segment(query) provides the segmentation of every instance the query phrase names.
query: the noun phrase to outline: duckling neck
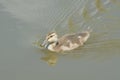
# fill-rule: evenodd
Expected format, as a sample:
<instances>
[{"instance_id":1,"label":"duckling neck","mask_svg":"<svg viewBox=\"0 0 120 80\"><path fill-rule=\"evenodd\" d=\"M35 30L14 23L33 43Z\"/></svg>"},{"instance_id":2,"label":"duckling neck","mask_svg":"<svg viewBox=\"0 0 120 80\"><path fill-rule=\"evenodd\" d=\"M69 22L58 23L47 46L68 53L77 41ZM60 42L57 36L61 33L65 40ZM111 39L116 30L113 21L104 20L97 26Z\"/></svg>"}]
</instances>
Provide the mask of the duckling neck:
<instances>
[{"instance_id":1,"label":"duckling neck","mask_svg":"<svg viewBox=\"0 0 120 80\"><path fill-rule=\"evenodd\" d=\"M51 51L55 51L55 49L54 48L59 44L57 40L56 42L52 42L48 44L47 49Z\"/></svg>"}]
</instances>

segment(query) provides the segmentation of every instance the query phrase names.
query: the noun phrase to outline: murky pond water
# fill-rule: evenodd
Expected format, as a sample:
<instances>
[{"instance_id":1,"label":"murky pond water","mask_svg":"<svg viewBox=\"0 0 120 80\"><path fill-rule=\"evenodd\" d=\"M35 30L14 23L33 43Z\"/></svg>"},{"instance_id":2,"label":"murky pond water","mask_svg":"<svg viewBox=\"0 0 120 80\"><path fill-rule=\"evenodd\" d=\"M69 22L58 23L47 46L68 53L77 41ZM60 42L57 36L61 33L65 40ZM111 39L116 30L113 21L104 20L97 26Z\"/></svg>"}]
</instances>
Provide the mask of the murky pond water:
<instances>
[{"instance_id":1,"label":"murky pond water","mask_svg":"<svg viewBox=\"0 0 120 80\"><path fill-rule=\"evenodd\" d=\"M120 78L120 51L120 0L9 0L11 1L5 0L0 0L0 45L1 43L0 50L0 79L3 80L46 80L50 79L55 80L75 80L73 79L82 80L119 80ZM42 50L33 44L36 40L40 40L42 42L46 34L50 32L55 30L60 36L66 33L78 32L83 30L87 28L89 25L93 30L91 36L87 42L84 46L72 51L68 52L63 52L66 54L60 54L52 53L46 50Z\"/></svg>"}]
</instances>

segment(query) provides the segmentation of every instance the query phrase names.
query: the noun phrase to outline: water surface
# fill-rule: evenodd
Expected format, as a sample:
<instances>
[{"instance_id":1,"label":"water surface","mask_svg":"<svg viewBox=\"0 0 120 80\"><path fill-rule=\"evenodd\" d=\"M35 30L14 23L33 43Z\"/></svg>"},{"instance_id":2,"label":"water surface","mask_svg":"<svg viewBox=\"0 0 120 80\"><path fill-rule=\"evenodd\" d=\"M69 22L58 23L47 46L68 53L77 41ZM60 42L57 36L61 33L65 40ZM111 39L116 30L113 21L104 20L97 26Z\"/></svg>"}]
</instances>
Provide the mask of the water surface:
<instances>
[{"instance_id":1,"label":"water surface","mask_svg":"<svg viewBox=\"0 0 120 80\"><path fill-rule=\"evenodd\" d=\"M120 57L120 19L120 1L118 0L61 0L13 0L9 1L5 0L1 0L0 3L0 45L1 43L0 50L0 79L3 80L47 80L51 79L56 80L71 80L75 79L80 80L120 80L120 63L119 65ZM33 42L40 39L41 43L47 33L51 31L55 30L60 36L66 33L78 32L86 29L89 25L93 30L89 39L86 44L82 47L70 52L64 52L67 54L60 54L52 53L48 51L39 49L33 45Z\"/></svg>"}]
</instances>

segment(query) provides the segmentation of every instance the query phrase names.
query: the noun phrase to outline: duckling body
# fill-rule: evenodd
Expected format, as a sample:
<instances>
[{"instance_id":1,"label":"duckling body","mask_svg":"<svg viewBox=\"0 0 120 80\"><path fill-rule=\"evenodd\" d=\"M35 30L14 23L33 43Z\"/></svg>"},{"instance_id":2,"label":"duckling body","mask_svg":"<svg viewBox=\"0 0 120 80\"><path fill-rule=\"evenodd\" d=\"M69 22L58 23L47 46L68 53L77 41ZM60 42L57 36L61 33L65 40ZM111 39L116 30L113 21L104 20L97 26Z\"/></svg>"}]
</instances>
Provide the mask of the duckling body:
<instances>
[{"instance_id":1,"label":"duckling body","mask_svg":"<svg viewBox=\"0 0 120 80\"><path fill-rule=\"evenodd\" d=\"M89 31L86 31L81 33L67 34L65 35L60 38L59 39L56 33L52 33L47 35L45 40L43 44L44 47L49 50L54 52L69 51L77 48L81 46L84 46L82 45L86 42L90 35Z\"/></svg>"}]
</instances>

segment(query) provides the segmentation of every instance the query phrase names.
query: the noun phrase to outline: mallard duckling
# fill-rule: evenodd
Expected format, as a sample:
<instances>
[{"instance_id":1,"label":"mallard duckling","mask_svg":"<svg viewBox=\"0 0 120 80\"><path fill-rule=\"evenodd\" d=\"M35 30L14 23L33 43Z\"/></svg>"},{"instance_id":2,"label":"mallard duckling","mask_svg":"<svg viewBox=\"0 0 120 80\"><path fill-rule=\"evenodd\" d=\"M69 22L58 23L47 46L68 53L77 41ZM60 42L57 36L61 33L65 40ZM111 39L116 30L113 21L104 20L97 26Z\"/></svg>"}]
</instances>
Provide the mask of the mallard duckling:
<instances>
[{"instance_id":1,"label":"mallard duckling","mask_svg":"<svg viewBox=\"0 0 120 80\"><path fill-rule=\"evenodd\" d=\"M90 35L90 31L89 30L79 33L68 34L64 35L60 38L59 39L57 33L53 32L48 34L45 39L42 45L44 47L49 50L54 52L69 51L77 48L81 46L83 46L83 45L88 39Z\"/></svg>"}]
</instances>

